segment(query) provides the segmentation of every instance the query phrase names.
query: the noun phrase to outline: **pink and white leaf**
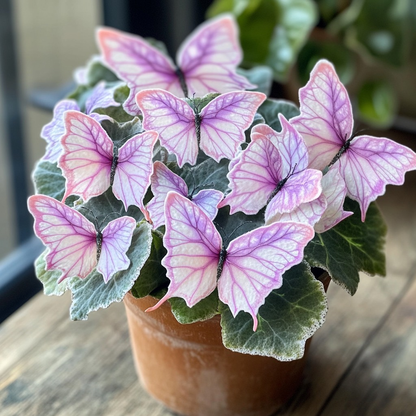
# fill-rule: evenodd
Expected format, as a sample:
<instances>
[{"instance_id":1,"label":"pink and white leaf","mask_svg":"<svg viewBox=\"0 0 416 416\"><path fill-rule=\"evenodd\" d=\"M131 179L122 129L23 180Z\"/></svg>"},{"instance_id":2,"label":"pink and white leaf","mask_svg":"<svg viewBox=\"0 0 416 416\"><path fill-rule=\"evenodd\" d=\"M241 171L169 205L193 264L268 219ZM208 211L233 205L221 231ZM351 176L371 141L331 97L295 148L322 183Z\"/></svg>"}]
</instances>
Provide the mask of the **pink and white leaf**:
<instances>
[{"instance_id":1,"label":"pink and white leaf","mask_svg":"<svg viewBox=\"0 0 416 416\"><path fill-rule=\"evenodd\" d=\"M176 97L169 92L157 89L145 90L138 93L136 99L138 105L143 114L143 127L147 130L154 130L158 132L161 145L165 147L169 152L175 154L177 158L178 164L181 168L186 163L195 164L198 152L198 146L195 127L195 114L189 105L183 100Z\"/></svg>"},{"instance_id":2,"label":"pink and white leaf","mask_svg":"<svg viewBox=\"0 0 416 416\"><path fill-rule=\"evenodd\" d=\"M154 170L151 181L152 190L154 197L147 205L151 220L155 229L165 224L164 209L164 205L167 194L171 191L177 192L183 196L188 198L188 188L184 180L173 172L161 162L157 161L154 164ZM214 219L218 211L218 204L224 196L221 191L206 189L208 190L202 190L190 199L195 203L207 214L210 219Z\"/></svg>"},{"instance_id":3,"label":"pink and white leaf","mask_svg":"<svg viewBox=\"0 0 416 416\"><path fill-rule=\"evenodd\" d=\"M148 311L154 310L171 297L180 297L184 299L187 305L191 307L210 294L216 287L217 269L222 242L218 232L210 219L197 205L178 193L170 192L167 196L165 204L166 231L164 237L164 245L167 250L167 254L162 261L162 265L167 269L167 277L171 280L167 294L154 306L146 310Z\"/></svg>"},{"instance_id":4,"label":"pink and white leaf","mask_svg":"<svg viewBox=\"0 0 416 416\"><path fill-rule=\"evenodd\" d=\"M61 139L65 132L64 116L64 112L70 110L75 110L80 111L78 104L73 100L65 99L67 100L62 100L57 103L54 108L53 117L52 121L43 127L41 133L41 137L46 140L47 144L46 151L43 160L53 163L57 161L62 152Z\"/></svg>"},{"instance_id":5,"label":"pink and white leaf","mask_svg":"<svg viewBox=\"0 0 416 416\"><path fill-rule=\"evenodd\" d=\"M114 92L115 88L106 88L104 80L97 84L92 91L91 94L86 101L85 105L85 109L87 114L91 114L94 110L102 108L106 108L112 106L120 106L120 104L114 100Z\"/></svg>"},{"instance_id":6,"label":"pink and white leaf","mask_svg":"<svg viewBox=\"0 0 416 416\"><path fill-rule=\"evenodd\" d=\"M389 139L364 135L356 137L351 141L349 149L345 153L339 160L339 170L341 175L345 181L347 189L347 195L351 198L359 202L361 210L361 216L363 222L369 205L369 204L379 196L385 193L386 184L401 185L404 183L404 176L407 171L416 170L416 155L412 150Z\"/></svg>"},{"instance_id":7,"label":"pink and white leaf","mask_svg":"<svg viewBox=\"0 0 416 416\"><path fill-rule=\"evenodd\" d=\"M201 118L201 131L200 148L209 156L218 162L223 158L232 159L235 157L239 149L240 144L245 141L244 131L249 128L253 121L255 115L258 108L267 97L264 93L256 92L241 91L239 92L231 92L220 95L206 105L202 110L200 114Z\"/></svg>"},{"instance_id":8,"label":"pink and white leaf","mask_svg":"<svg viewBox=\"0 0 416 416\"><path fill-rule=\"evenodd\" d=\"M229 187L231 191L219 205L219 208L230 204L230 214L241 211L248 215L255 214L266 205L269 197L281 179L279 175L282 169L281 166L282 163L280 154L277 148L269 138L264 135L258 134L252 136L252 140L246 149L240 154L239 159L227 176L229 180Z\"/></svg>"},{"instance_id":9,"label":"pink and white leaf","mask_svg":"<svg viewBox=\"0 0 416 416\"><path fill-rule=\"evenodd\" d=\"M110 187L110 176L113 157L113 143L105 131L98 122L89 116L76 111L69 111L65 113L64 121L66 132L62 139L63 153L59 160L58 166L62 169L62 173L66 180L66 188L63 202L70 195L77 195L86 201L105 192Z\"/></svg>"},{"instance_id":10,"label":"pink and white leaf","mask_svg":"<svg viewBox=\"0 0 416 416\"><path fill-rule=\"evenodd\" d=\"M308 148L309 156L309 167L321 170L328 165L352 133L353 123L352 109L348 94L338 77L332 64L325 60L320 60L315 66L311 73L310 79L305 87L301 88L299 92L300 108L301 114L294 118L290 122L302 136Z\"/></svg>"},{"instance_id":11,"label":"pink and white leaf","mask_svg":"<svg viewBox=\"0 0 416 416\"><path fill-rule=\"evenodd\" d=\"M339 172L338 168L334 166L323 176L322 183L322 195L325 199L327 203L327 207L320 220L316 224L314 228L317 233L322 233L333 227L344 219L353 214L351 211L344 211L343 206L345 200L346 192L347 192L345 183Z\"/></svg>"},{"instance_id":12,"label":"pink and white leaf","mask_svg":"<svg viewBox=\"0 0 416 416\"><path fill-rule=\"evenodd\" d=\"M173 172L165 165L161 162L157 161L154 164L153 173L151 177L151 189L154 196L146 206L154 228L158 228L165 224L164 207L165 200L167 195L170 191L174 191L186 197L188 196L188 188L184 180Z\"/></svg>"},{"instance_id":13,"label":"pink and white leaf","mask_svg":"<svg viewBox=\"0 0 416 416\"><path fill-rule=\"evenodd\" d=\"M300 205L311 201L319 197L322 191L321 182L322 176L322 172L314 169L307 169L300 172L298 172L289 177L282 187L268 204L265 213L265 221L267 222L270 217L274 216L277 212L284 213L290 212Z\"/></svg>"},{"instance_id":14,"label":"pink and white leaf","mask_svg":"<svg viewBox=\"0 0 416 416\"><path fill-rule=\"evenodd\" d=\"M211 220L215 218L218 212L218 205L223 198L223 193L220 191L212 189L204 189L200 191L195 195L191 198L194 203L200 207Z\"/></svg>"},{"instance_id":15,"label":"pink and white leaf","mask_svg":"<svg viewBox=\"0 0 416 416\"><path fill-rule=\"evenodd\" d=\"M305 224L286 222L288 223L276 223L256 229L233 240L227 248L227 255L218 285L218 291L220 300L228 305L234 317L241 311L249 312L253 318L253 331L257 330L257 314L258 310L273 289L278 289L282 284L282 276L284 272L294 265L302 262L304 246L314 237L313 227Z\"/></svg>"},{"instance_id":16,"label":"pink and white leaf","mask_svg":"<svg viewBox=\"0 0 416 416\"><path fill-rule=\"evenodd\" d=\"M126 216L110 221L102 232L102 248L100 258L98 262L97 269L103 276L105 284L109 281L116 272L127 269L130 265L130 261L126 254L126 253L130 246L134 230L136 227L136 222L133 218Z\"/></svg>"},{"instance_id":17,"label":"pink and white leaf","mask_svg":"<svg viewBox=\"0 0 416 416\"><path fill-rule=\"evenodd\" d=\"M105 61L116 73L120 79L124 80L130 89L130 94L124 106L127 112L132 115L136 115L140 113L139 109L134 99L139 91L150 88L160 88L169 91L178 96L183 96L182 90L175 71L175 67L171 59L152 46L142 38L136 35L132 35L108 28L102 28L97 31L97 40Z\"/></svg>"},{"instance_id":18,"label":"pink and white leaf","mask_svg":"<svg viewBox=\"0 0 416 416\"><path fill-rule=\"evenodd\" d=\"M297 131L286 119L282 114L279 114L279 118L282 128L281 132L277 132L267 125L265 124L259 124L253 127L251 134L251 138L259 137L261 136L271 141L276 147L278 149L282 159L281 170L278 177L282 178L287 177L290 173L302 171L308 167L308 152L304 141L301 135Z\"/></svg>"},{"instance_id":19,"label":"pink and white leaf","mask_svg":"<svg viewBox=\"0 0 416 416\"><path fill-rule=\"evenodd\" d=\"M70 277L76 277L84 278L90 274L97 264L97 254L96 231L92 223L85 218L77 211L50 197L42 195L35 195L28 198L28 206L29 210L35 219L34 229L36 234L48 249L48 253L46 257L46 266L47 270L58 270L62 272L58 282Z\"/></svg>"},{"instance_id":20,"label":"pink and white leaf","mask_svg":"<svg viewBox=\"0 0 416 416\"><path fill-rule=\"evenodd\" d=\"M137 135L128 140L118 151L118 161L114 177L113 190L114 195L123 202L126 211L131 204L143 209L143 199L150 184L150 178L153 172L153 165L152 161L153 149L159 135L154 131L148 131Z\"/></svg>"},{"instance_id":21,"label":"pink and white leaf","mask_svg":"<svg viewBox=\"0 0 416 416\"><path fill-rule=\"evenodd\" d=\"M222 93L226 92L256 88L246 78L236 73L236 69L242 58L242 53L238 39L238 28L234 19L230 16L224 16L217 19L211 20L202 25L186 39L178 51L177 58L177 62L185 77L190 98L194 93L198 96L202 96L210 92L218 92Z\"/></svg>"},{"instance_id":22,"label":"pink and white leaf","mask_svg":"<svg viewBox=\"0 0 416 416\"><path fill-rule=\"evenodd\" d=\"M310 202L301 204L296 208L290 212L284 213L276 212L274 215L270 216L266 222L266 226L275 222L289 222L291 221L303 223L313 226L320 220L324 212L327 207L327 201L324 195L322 193L318 198Z\"/></svg>"}]
</instances>

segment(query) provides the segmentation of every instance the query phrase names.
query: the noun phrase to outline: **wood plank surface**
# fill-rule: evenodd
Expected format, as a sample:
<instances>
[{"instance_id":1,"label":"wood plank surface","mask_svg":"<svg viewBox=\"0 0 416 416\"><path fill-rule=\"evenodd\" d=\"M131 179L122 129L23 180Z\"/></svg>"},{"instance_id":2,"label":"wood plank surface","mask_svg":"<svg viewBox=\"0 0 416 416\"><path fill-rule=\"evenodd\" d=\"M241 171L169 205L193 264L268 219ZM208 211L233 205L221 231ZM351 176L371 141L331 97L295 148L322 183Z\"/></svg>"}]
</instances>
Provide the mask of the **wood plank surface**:
<instances>
[{"instance_id":1,"label":"wood plank surface","mask_svg":"<svg viewBox=\"0 0 416 416\"><path fill-rule=\"evenodd\" d=\"M412 416L416 414L416 301L416 172L410 172L403 187L389 187L387 195L380 199L380 205L389 227L387 242L387 278L363 276L357 294L352 297L332 283L329 289L329 311L326 323L315 335L311 346L304 383L296 396L277 415L325 416L342 415ZM52 298L40 294L0 326L0 416L72 416L108 416L112 415L167 416L173 414L145 393L137 380L129 344L127 324L123 304L115 304L106 310L92 313L87 322L70 322L68 315L70 297Z\"/></svg>"},{"instance_id":2,"label":"wood plank surface","mask_svg":"<svg viewBox=\"0 0 416 416\"><path fill-rule=\"evenodd\" d=\"M322 413L322 416L359 416L363 415L380 416L392 415L397 416L409 416L416 415L416 355L415 351L416 339L416 327L415 323L416 311L416 272L411 287L405 286L405 297L397 305L393 305L394 309L381 329L369 340L362 355L354 364Z\"/></svg>"}]
</instances>

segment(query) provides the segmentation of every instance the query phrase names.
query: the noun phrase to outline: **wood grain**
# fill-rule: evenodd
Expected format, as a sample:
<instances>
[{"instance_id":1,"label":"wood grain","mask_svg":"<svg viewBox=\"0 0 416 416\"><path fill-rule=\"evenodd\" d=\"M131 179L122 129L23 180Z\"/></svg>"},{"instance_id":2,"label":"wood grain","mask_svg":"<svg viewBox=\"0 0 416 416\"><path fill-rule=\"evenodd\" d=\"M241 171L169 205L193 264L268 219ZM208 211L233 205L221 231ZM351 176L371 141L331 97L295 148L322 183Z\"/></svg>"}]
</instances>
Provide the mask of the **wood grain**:
<instances>
[{"instance_id":1,"label":"wood grain","mask_svg":"<svg viewBox=\"0 0 416 416\"><path fill-rule=\"evenodd\" d=\"M392 312L383 326L367 344L364 352L354 364L322 413L322 416L331 416L335 414L341 416L359 416L363 415L380 416L412 416L416 415L416 355L415 351L416 339L416 327L415 323L416 311L416 282L414 278L411 287L405 287L406 293L403 299L397 305L393 305Z\"/></svg>"}]
</instances>

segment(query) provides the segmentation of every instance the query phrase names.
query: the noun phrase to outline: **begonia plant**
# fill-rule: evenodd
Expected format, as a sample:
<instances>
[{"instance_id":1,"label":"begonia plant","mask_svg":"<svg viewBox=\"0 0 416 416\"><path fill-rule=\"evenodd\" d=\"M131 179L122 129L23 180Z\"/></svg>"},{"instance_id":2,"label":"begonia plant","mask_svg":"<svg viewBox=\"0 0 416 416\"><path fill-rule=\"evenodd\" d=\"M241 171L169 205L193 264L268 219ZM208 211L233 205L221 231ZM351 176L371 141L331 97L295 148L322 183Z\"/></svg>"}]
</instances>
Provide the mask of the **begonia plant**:
<instances>
[{"instance_id":1,"label":"begonia plant","mask_svg":"<svg viewBox=\"0 0 416 416\"><path fill-rule=\"evenodd\" d=\"M353 116L348 94L330 62L322 60L317 63L306 86L300 90L300 109L290 102L268 98L272 73L266 68L238 69L242 58L236 23L230 15L223 15L200 26L181 46L174 64L159 43L108 28L98 29L97 38L101 54L76 73L79 88L70 96L56 105L52 121L41 131L48 148L33 174L36 191L27 204L35 219L35 233L47 247L36 263L36 271L47 295L61 295L67 290L72 291L71 319L85 320L90 312L122 300L129 290L134 297L155 296L151 312L167 301L176 319L183 324L204 320L220 314L224 346L235 351L290 360L302 357L306 340L323 324L328 304L319 271L326 271L334 282L354 295L359 281L359 272L385 275L383 246L386 228L374 200L385 192L386 184L402 185L406 171L416 169L416 153L386 138L353 135Z\"/></svg>"}]
</instances>

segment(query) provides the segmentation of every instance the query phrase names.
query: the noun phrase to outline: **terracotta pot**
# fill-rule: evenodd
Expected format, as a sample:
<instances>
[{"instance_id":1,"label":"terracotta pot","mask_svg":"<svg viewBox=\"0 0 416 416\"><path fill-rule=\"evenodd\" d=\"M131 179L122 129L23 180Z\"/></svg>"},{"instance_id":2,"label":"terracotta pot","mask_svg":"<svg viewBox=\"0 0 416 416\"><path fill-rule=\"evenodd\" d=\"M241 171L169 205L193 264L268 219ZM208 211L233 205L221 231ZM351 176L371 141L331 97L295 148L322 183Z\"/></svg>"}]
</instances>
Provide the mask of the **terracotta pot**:
<instances>
[{"instance_id":1,"label":"terracotta pot","mask_svg":"<svg viewBox=\"0 0 416 416\"><path fill-rule=\"evenodd\" d=\"M281 362L272 358L235 353L225 348L222 343L219 315L207 321L186 325L180 325L172 315L168 301L158 309L150 313L144 313L145 309L155 304L157 300L149 296L141 299L134 298L129 292L124 299L135 363L141 385L155 398L172 410L183 415L194 416L267 416L273 413L295 393L301 383L306 353L302 359L290 362Z\"/></svg>"}]
</instances>

